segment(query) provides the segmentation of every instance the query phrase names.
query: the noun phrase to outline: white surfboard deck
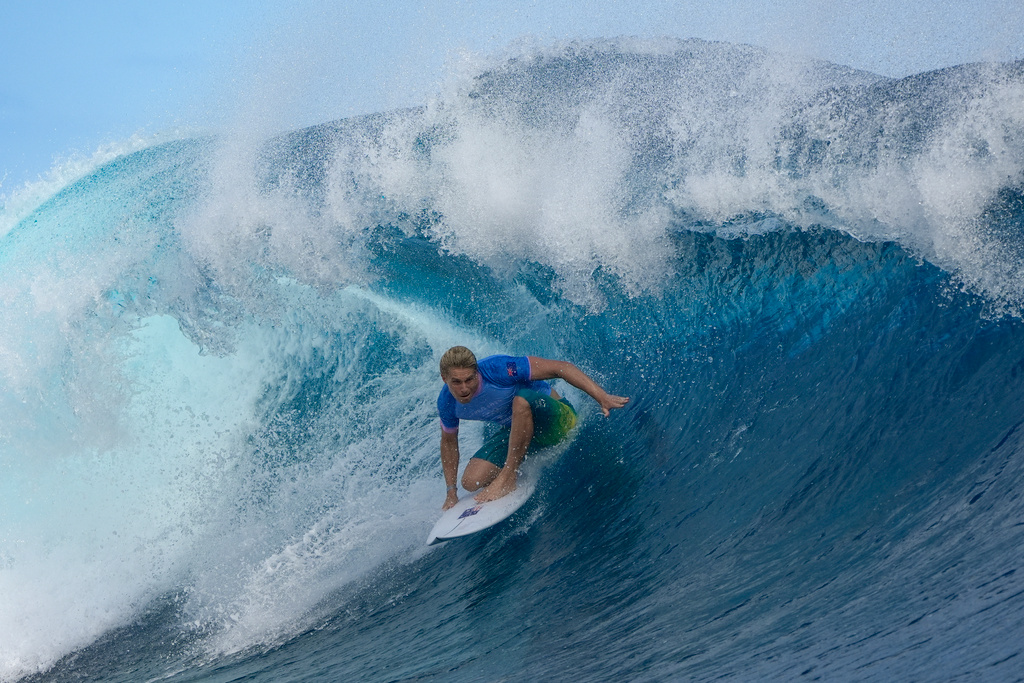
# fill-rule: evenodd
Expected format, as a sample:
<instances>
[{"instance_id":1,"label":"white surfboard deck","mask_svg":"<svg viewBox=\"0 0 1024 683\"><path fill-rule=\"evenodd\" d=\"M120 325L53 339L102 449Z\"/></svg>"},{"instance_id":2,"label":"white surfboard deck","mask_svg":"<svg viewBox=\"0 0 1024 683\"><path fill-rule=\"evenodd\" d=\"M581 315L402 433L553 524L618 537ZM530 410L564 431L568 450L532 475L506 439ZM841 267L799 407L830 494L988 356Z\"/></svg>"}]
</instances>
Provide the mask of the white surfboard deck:
<instances>
[{"instance_id":1,"label":"white surfboard deck","mask_svg":"<svg viewBox=\"0 0 1024 683\"><path fill-rule=\"evenodd\" d=\"M443 513L429 534L426 544L431 545L482 531L506 519L518 510L532 495L536 487L536 470L532 468L523 468L517 479L517 488L512 492L496 500L485 503L478 503L473 499L477 492L464 493L457 504Z\"/></svg>"}]
</instances>

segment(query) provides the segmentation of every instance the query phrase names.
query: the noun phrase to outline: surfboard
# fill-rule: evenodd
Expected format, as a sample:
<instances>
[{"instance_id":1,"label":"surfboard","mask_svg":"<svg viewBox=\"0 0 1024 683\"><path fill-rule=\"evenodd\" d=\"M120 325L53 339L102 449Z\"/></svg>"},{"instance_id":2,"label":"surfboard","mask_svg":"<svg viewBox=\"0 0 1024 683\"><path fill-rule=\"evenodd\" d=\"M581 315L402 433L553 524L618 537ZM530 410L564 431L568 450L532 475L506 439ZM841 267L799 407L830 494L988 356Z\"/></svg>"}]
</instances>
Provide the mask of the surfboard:
<instances>
[{"instance_id":1,"label":"surfboard","mask_svg":"<svg viewBox=\"0 0 1024 683\"><path fill-rule=\"evenodd\" d=\"M478 503L473 499L477 492L465 493L456 505L444 512L429 534L426 544L430 545L473 534L491 527L506 519L518 510L532 495L536 487L536 474L534 470L521 471L517 479L517 488L512 492L496 500L485 503Z\"/></svg>"}]
</instances>

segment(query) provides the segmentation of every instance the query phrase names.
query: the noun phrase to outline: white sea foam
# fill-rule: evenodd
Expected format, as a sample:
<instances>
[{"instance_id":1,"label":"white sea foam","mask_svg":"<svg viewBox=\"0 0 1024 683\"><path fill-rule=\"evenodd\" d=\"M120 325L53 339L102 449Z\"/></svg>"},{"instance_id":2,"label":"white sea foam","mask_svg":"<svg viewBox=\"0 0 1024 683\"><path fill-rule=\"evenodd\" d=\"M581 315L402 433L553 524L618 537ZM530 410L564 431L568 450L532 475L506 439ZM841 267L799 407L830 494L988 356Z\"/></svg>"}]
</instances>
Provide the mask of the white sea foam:
<instances>
[{"instance_id":1,"label":"white sea foam","mask_svg":"<svg viewBox=\"0 0 1024 683\"><path fill-rule=\"evenodd\" d=\"M365 153L361 175L401 213L437 212L430 235L445 248L501 270L530 260L552 267L565 294L578 303L600 309L597 272L614 275L629 292L656 292L673 267L672 234L679 222L733 235L788 224L803 228L822 224L865 240L894 241L956 275L971 289L1010 306L1024 295L1016 254L984 230L983 214L1001 191L1024 183L1021 149L1023 82L999 66L956 70L896 85L878 77L756 50L691 41L675 43L674 53L662 41L648 46L611 41L597 44L571 44L497 57L465 57L448 85L419 117L399 117ZM778 216L783 222L749 221L760 214Z\"/></svg>"},{"instance_id":2,"label":"white sea foam","mask_svg":"<svg viewBox=\"0 0 1024 683\"><path fill-rule=\"evenodd\" d=\"M231 360L200 356L195 346L183 338L174 319L159 317L147 320L123 341L121 365L103 365L108 384L127 389L105 442L114 444L103 450L83 442L65 443L66 451L44 458L21 450L25 443L4 443L3 522L4 558L0 571L0 674L5 678L46 668L63 655L89 643L109 629L125 624L162 593L175 590L190 564L196 538L202 535L204 512L215 501L239 434L253 415L254 394L262 388L260 368L248 348Z\"/></svg>"},{"instance_id":3,"label":"white sea foam","mask_svg":"<svg viewBox=\"0 0 1024 683\"><path fill-rule=\"evenodd\" d=\"M43 459L6 447L0 588L7 598L0 604L0 673L5 679L46 668L59 658L136 617L153 599L169 594L185 595L185 617L206 637L203 652L223 653L271 643L308 626L323 598L384 561L419 550L441 498L436 463L436 418L431 408L436 387L436 358L445 346L471 338L442 317L353 287L325 300L309 288L283 280L279 284L295 309L267 327L248 326L232 355L201 355L169 316L148 318L119 342L119 355L104 357L108 385L123 390L109 450L80 447ZM419 366L374 370L366 336L394 333L395 351L421 360ZM330 366L322 410L298 416L285 406L306 383L325 371ZM295 441L278 441L279 429L302 435Z\"/></svg>"}]
</instances>

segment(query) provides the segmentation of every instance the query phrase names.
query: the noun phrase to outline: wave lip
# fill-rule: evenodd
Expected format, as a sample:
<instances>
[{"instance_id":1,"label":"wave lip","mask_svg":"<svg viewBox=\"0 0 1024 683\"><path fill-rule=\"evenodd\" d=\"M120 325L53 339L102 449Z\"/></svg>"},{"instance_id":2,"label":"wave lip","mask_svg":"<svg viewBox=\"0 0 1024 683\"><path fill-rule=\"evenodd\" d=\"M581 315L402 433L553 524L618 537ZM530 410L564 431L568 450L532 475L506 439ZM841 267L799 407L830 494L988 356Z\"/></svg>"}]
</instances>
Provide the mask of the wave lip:
<instances>
[{"instance_id":1,"label":"wave lip","mask_svg":"<svg viewBox=\"0 0 1024 683\"><path fill-rule=\"evenodd\" d=\"M786 57L756 48L698 41L618 41L559 44L471 62L423 109L319 128L286 139L277 158L289 166L288 174L269 176L310 181L305 189L332 220L387 220L424 234L450 251L503 271L534 261L552 269L564 294L597 310L604 305L595 286L602 273L614 276L634 293L655 291L673 259L672 237L680 224L723 233L823 226L871 241L894 241L956 275L967 288L992 300L995 309L1016 312L1021 289L1012 253L1018 248L997 219L1022 186L1020 101L1024 91L1021 63L967 65L896 80L822 62Z\"/></svg>"}]
</instances>

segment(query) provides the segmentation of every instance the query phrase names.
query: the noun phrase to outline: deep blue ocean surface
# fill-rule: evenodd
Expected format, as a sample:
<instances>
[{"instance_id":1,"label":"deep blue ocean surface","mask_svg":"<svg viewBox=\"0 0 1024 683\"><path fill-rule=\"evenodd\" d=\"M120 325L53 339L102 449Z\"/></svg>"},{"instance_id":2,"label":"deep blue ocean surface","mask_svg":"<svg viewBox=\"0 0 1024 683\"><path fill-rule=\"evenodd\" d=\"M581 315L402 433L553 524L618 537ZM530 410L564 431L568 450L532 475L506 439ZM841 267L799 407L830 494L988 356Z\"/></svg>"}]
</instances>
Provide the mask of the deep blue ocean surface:
<instances>
[{"instance_id":1,"label":"deep blue ocean surface","mask_svg":"<svg viewBox=\"0 0 1024 683\"><path fill-rule=\"evenodd\" d=\"M1014 680L1024 673L1024 63L967 65L897 80L740 46L699 41L615 41L532 48L467 67L421 108L335 122L267 139L244 133L167 141L124 154L3 211L0 236L0 677L5 681L357 681ZM547 467L531 503L492 533L427 549L424 541L445 497L438 456L437 359L452 346L570 359L631 405L605 420L589 399L567 388L583 419L571 445ZM463 462L481 433L466 429Z\"/></svg>"}]
</instances>

